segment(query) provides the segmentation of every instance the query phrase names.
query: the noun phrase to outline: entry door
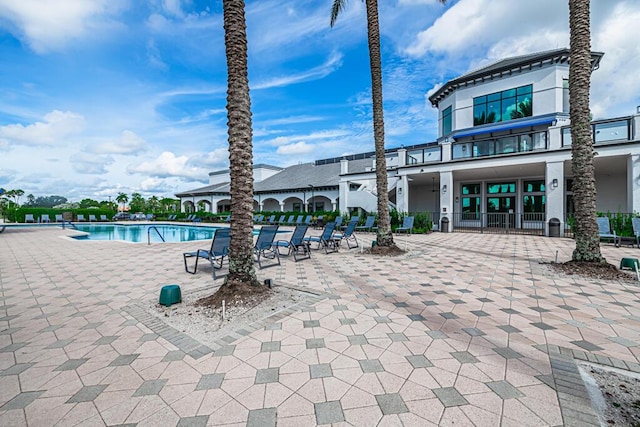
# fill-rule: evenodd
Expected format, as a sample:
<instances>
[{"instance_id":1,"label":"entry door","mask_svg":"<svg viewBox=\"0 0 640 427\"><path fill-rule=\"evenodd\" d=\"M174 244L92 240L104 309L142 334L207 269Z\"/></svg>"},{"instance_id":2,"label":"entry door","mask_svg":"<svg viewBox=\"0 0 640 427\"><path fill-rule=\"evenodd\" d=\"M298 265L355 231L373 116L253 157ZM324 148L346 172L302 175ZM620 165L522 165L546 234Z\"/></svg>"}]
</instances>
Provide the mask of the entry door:
<instances>
[{"instance_id":1,"label":"entry door","mask_svg":"<svg viewBox=\"0 0 640 427\"><path fill-rule=\"evenodd\" d=\"M487 226L491 228L515 228L515 212L516 196L493 196L487 198L486 213L487 211Z\"/></svg>"}]
</instances>

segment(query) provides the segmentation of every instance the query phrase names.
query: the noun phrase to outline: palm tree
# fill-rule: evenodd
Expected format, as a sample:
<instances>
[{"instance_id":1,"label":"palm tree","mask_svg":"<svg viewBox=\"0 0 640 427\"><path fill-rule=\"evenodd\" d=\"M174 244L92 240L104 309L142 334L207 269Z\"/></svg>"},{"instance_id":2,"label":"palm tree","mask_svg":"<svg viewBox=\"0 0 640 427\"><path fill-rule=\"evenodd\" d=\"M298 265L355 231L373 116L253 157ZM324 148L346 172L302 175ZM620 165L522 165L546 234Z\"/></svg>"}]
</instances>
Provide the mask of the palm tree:
<instances>
[{"instance_id":1,"label":"palm tree","mask_svg":"<svg viewBox=\"0 0 640 427\"><path fill-rule=\"evenodd\" d=\"M590 0L569 0L570 22L570 42L569 97L571 126L573 187L575 212L575 232L576 247L572 256L572 261L605 262L600 250L598 229L596 218L596 197L593 140L591 134L589 100L591 65L590 32Z\"/></svg>"},{"instance_id":2,"label":"palm tree","mask_svg":"<svg viewBox=\"0 0 640 427\"><path fill-rule=\"evenodd\" d=\"M395 246L391 230L390 223L388 192L384 137L383 99L382 94L382 73L380 43L380 37L377 0L365 0L367 16L369 53L372 85L372 100L374 137L376 164L376 182L378 218L377 245L383 247ZM339 15L346 4L347 0L334 0L331 12L330 26L333 27ZM447 0L438 0L444 4Z\"/></svg>"},{"instance_id":3,"label":"palm tree","mask_svg":"<svg viewBox=\"0 0 640 427\"><path fill-rule=\"evenodd\" d=\"M253 259L253 166L252 143L252 123L247 64L247 46L245 12L245 0L223 0L223 8L228 79L227 99L228 135L230 162L231 227L230 236L229 272L219 292L233 294L247 285L258 285Z\"/></svg>"},{"instance_id":4,"label":"palm tree","mask_svg":"<svg viewBox=\"0 0 640 427\"><path fill-rule=\"evenodd\" d=\"M125 206L129 199L127 195L124 193L120 192L116 198L116 200L118 203L122 203L122 212L126 211L125 210Z\"/></svg>"}]
</instances>

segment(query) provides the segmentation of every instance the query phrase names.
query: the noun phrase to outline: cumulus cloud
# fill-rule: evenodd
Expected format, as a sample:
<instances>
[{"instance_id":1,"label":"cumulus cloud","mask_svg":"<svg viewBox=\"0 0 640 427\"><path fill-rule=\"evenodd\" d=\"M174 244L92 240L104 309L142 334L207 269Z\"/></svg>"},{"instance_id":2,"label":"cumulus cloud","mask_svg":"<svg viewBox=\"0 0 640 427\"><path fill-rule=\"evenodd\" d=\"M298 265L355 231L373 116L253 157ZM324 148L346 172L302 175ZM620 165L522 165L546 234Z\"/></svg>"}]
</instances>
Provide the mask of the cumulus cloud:
<instances>
[{"instance_id":1,"label":"cumulus cloud","mask_svg":"<svg viewBox=\"0 0 640 427\"><path fill-rule=\"evenodd\" d=\"M140 174L147 175L151 177L161 178L176 177L193 179L198 180L206 180L208 171L205 169L194 167L188 165L189 159L187 156L177 156L171 152L162 152L156 159L140 163L136 165L129 165L126 169L129 174Z\"/></svg>"},{"instance_id":2,"label":"cumulus cloud","mask_svg":"<svg viewBox=\"0 0 640 427\"><path fill-rule=\"evenodd\" d=\"M141 190L145 192L156 193L165 193L173 191L173 187L167 184L164 179L156 178L147 178L140 182L139 186Z\"/></svg>"},{"instance_id":3,"label":"cumulus cloud","mask_svg":"<svg viewBox=\"0 0 640 427\"><path fill-rule=\"evenodd\" d=\"M222 168L228 166L229 154L229 150L225 147L216 149L203 155L199 155L191 156L188 161L187 164L192 166L205 168L212 169Z\"/></svg>"},{"instance_id":4,"label":"cumulus cloud","mask_svg":"<svg viewBox=\"0 0 640 427\"><path fill-rule=\"evenodd\" d=\"M87 152L99 154L122 154L120 155L137 154L147 150L147 144L145 140L132 131L128 130L124 130L121 134L120 139L115 141L109 141L101 143L89 145L86 149Z\"/></svg>"},{"instance_id":5,"label":"cumulus cloud","mask_svg":"<svg viewBox=\"0 0 640 427\"><path fill-rule=\"evenodd\" d=\"M114 160L111 156L98 156L85 153L79 153L71 156L70 159L72 168L77 172L83 174L99 175L108 173L107 166L113 164Z\"/></svg>"},{"instance_id":6,"label":"cumulus cloud","mask_svg":"<svg viewBox=\"0 0 640 427\"><path fill-rule=\"evenodd\" d=\"M35 51L40 53L61 48L72 40L81 38L88 33L90 29L95 29L98 25L99 18L106 13L117 9L120 2L111 0L72 1L66 0L49 0L45 1L35 0L0 0L0 17L11 23L10 29L16 36L24 41Z\"/></svg>"},{"instance_id":7,"label":"cumulus cloud","mask_svg":"<svg viewBox=\"0 0 640 427\"><path fill-rule=\"evenodd\" d=\"M314 150L314 146L306 143L305 141L301 141L296 143L280 146L277 149L275 153L285 155L304 154L312 152Z\"/></svg>"},{"instance_id":8,"label":"cumulus cloud","mask_svg":"<svg viewBox=\"0 0 640 427\"><path fill-rule=\"evenodd\" d=\"M43 121L33 123L28 125L18 124L12 124L0 127L0 145L24 145L29 146L52 145L57 144L62 145L68 137L81 132L85 126L85 120L83 116L69 111L64 111L54 110L44 116Z\"/></svg>"}]
</instances>

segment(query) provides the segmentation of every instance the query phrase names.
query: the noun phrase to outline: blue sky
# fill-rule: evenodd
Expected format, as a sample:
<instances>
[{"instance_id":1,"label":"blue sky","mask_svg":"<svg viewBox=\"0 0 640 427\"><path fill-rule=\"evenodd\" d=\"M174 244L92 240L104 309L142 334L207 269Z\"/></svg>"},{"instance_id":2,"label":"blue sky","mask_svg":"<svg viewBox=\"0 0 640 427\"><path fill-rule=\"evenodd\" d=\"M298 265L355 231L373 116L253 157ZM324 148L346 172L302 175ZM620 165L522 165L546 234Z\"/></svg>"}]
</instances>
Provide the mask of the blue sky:
<instances>
[{"instance_id":1,"label":"blue sky","mask_svg":"<svg viewBox=\"0 0 640 427\"><path fill-rule=\"evenodd\" d=\"M208 172L228 167L226 127L226 72L221 0L0 0L0 187L23 190L36 196L61 195L75 202L87 197L102 201L121 192L162 197L207 184ZM249 67L254 129L254 162L284 166L328 157L373 150L365 8L360 0L351 0L334 28L329 27L330 0L247 0ZM386 133L387 147L430 142L436 138L437 113L425 97L450 78L505 57L568 46L568 2L556 0L457 0L443 6L435 0L380 0ZM631 115L640 103L640 1L592 0L592 49L606 52L599 70L592 75L592 111L596 118Z\"/></svg>"}]
</instances>

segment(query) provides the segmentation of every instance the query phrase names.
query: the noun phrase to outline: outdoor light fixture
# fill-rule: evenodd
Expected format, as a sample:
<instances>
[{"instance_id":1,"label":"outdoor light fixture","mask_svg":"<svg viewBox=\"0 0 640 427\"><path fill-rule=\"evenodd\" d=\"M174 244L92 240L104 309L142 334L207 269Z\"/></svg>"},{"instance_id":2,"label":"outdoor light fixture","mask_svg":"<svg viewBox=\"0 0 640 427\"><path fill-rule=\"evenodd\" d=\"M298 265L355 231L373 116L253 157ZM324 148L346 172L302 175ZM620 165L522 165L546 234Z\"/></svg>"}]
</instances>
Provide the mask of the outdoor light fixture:
<instances>
[{"instance_id":1,"label":"outdoor light fixture","mask_svg":"<svg viewBox=\"0 0 640 427\"><path fill-rule=\"evenodd\" d=\"M552 187L555 188L553 189L558 188L559 182L558 184L558 180L554 178L552 181Z\"/></svg>"},{"instance_id":2,"label":"outdoor light fixture","mask_svg":"<svg viewBox=\"0 0 640 427\"><path fill-rule=\"evenodd\" d=\"M398 187L398 194L402 194L402 187Z\"/></svg>"},{"instance_id":3,"label":"outdoor light fixture","mask_svg":"<svg viewBox=\"0 0 640 427\"><path fill-rule=\"evenodd\" d=\"M442 188L442 192L445 193L447 192L447 186L445 183Z\"/></svg>"}]
</instances>

